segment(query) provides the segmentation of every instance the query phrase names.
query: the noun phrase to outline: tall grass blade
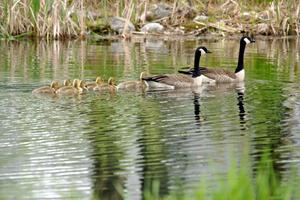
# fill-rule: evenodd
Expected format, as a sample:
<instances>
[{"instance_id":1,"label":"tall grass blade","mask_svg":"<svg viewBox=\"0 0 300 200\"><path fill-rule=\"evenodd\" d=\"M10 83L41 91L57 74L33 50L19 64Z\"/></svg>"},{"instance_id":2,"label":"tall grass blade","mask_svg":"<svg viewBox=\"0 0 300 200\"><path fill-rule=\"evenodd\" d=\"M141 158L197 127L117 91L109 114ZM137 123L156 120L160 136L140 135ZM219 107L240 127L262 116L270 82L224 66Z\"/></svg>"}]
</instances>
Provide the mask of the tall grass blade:
<instances>
[{"instance_id":1,"label":"tall grass blade","mask_svg":"<svg viewBox=\"0 0 300 200\"><path fill-rule=\"evenodd\" d=\"M32 0L31 4L33 11L35 14L35 16L37 12L38 13L40 9L40 0Z\"/></svg>"}]
</instances>

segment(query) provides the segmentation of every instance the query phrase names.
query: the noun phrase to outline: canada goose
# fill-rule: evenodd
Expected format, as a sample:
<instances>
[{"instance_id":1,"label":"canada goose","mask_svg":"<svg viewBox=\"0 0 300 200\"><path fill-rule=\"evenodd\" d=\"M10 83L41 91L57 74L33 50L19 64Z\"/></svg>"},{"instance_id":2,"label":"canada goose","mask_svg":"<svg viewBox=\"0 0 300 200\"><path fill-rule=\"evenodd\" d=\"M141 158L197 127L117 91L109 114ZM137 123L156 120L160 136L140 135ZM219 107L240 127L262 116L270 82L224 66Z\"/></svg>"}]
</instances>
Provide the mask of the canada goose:
<instances>
[{"instance_id":1,"label":"canada goose","mask_svg":"<svg viewBox=\"0 0 300 200\"><path fill-rule=\"evenodd\" d=\"M96 86L101 84L104 83L102 78L101 77L97 77L95 81L93 82L88 82L85 84L86 88L90 91L94 91L93 90Z\"/></svg>"},{"instance_id":2,"label":"canada goose","mask_svg":"<svg viewBox=\"0 0 300 200\"><path fill-rule=\"evenodd\" d=\"M62 95L75 95L80 94L84 91L83 90L80 86L80 84L83 84L79 82L81 81L77 79L74 79L72 85L73 86L64 86L60 88L56 91L57 94Z\"/></svg>"},{"instance_id":3,"label":"canada goose","mask_svg":"<svg viewBox=\"0 0 300 200\"><path fill-rule=\"evenodd\" d=\"M202 78L199 65L201 54L212 53L205 47L198 47L195 52L194 63L194 69L192 72L192 76L187 75L183 74L169 74L159 75L148 77L143 78L146 82L147 87L149 87L149 89L170 89L181 88L199 86L202 84Z\"/></svg>"},{"instance_id":4,"label":"canada goose","mask_svg":"<svg viewBox=\"0 0 300 200\"><path fill-rule=\"evenodd\" d=\"M225 69L211 69L204 67L200 67L201 74L203 75L203 82L239 82L244 81L245 76L244 65L244 55L245 49L247 44L256 42L249 37L245 36L240 39L240 45L238 63L235 72L230 71ZM192 70L186 71L179 70L180 73L184 74L188 74L192 75L193 71L193 68Z\"/></svg>"},{"instance_id":5,"label":"canada goose","mask_svg":"<svg viewBox=\"0 0 300 200\"><path fill-rule=\"evenodd\" d=\"M109 78L107 83L98 84L93 90L95 91L102 92L108 92L113 93L115 92L117 88L114 82L114 79L111 77Z\"/></svg>"},{"instance_id":6,"label":"canada goose","mask_svg":"<svg viewBox=\"0 0 300 200\"><path fill-rule=\"evenodd\" d=\"M147 89L147 86L144 80L143 81L143 77L145 73L146 72L141 72L139 80L133 81L126 81L118 84L117 86L117 90L130 91L134 91L138 90L141 91L141 90L143 91Z\"/></svg>"},{"instance_id":7,"label":"canada goose","mask_svg":"<svg viewBox=\"0 0 300 200\"><path fill-rule=\"evenodd\" d=\"M55 95L55 91L59 89L59 85L58 81L52 81L50 85L51 86L44 86L33 90L32 93L35 94L44 94Z\"/></svg>"}]
</instances>

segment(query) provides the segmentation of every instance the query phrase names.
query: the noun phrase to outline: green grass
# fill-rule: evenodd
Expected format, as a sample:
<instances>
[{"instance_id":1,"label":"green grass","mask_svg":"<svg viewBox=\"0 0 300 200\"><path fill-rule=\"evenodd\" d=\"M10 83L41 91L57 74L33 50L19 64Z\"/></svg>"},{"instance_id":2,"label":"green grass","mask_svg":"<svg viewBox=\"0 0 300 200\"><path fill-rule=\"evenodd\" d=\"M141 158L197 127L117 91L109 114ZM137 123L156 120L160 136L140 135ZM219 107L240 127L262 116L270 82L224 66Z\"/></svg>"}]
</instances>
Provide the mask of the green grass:
<instances>
[{"instance_id":1,"label":"green grass","mask_svg":"<svg viewBox=\"0 0 300 200\"><path fill-rule=\"evenodd\" d=\"M274 169L272 162L269 158L266 152L262 157L258 165L256 173L250 170L252 169L247 154L243 155L246 157L241 163L239 168L234 161L233 161L229 171L225 176L218 177L219 183L213 183L214 187L209 189L209 183L206 181L202 181L197 188L195 188L193 192L187 194L183 192L184 190L180 189L173 192L169 195L164 197L159 197L159 183L156 182L144 192L144 198L147 200L159 199L168 200L203 200L207 199L220 200L240 200L238 199L247 200L259 200L274 199L279 200L300 199L300 194L298 191L300 184L300 180L296 178L296 171L293 169L287 181L281 181Z\"/></svg>"}]
</instances>

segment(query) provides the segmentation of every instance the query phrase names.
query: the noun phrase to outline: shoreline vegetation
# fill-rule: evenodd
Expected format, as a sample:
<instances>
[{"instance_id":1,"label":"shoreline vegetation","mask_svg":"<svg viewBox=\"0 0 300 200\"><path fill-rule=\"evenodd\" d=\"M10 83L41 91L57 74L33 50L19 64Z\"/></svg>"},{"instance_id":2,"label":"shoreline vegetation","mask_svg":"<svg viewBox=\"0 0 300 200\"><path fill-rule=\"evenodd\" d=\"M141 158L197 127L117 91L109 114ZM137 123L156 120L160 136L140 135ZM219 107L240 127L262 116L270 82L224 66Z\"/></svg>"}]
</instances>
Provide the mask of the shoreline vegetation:
<instances>
[{"instance_id":1,"label":"shoreline vegetation","mask_svg":"<svg viewBox=\"0 0 300 200\"><path fill-rule=\"evenodd\" d=\"M241 161L239 168L233 162L227 174L220 175L220 179L215 185L215 187L209 185L206 180L200 182L193 192L189 193L179 192L183 190L175 191L163 199L169 200L176 199L188 200L189 199L200 200L211 199L215 200L234 199L252 200L257 199L261 200L268 199L276 199L280 200L299 199L300 194L297 188L299 188L299 179L297 178L296 169L292 169L288 176L288 180L283 181L275 171L274 169L274 165L269 159L268 155L265 153L258 164L257 171L253 172L249 171L250 165L249 161ZM156 190L152 189L151 192L145 191L145 199L150 200L155 199L159 199Z\"/></svg>"},{"instance_id":2,"label":"shoreline vegetation","mask_svg":"<svg viewBox=\"0 0 300 200\"><path fill-rule=\"evenodd\" d=\"M143 199L148 200L195 200L203 200L207 199L218 200L230 200L234 199L253 200L255 199L260 200L270 199L283 200L298 199L300 195L299 187L300 185L300 180L298 176L298 169L296 165L292 163L288 164L289 172L282 174L276 173L276 163L271 158L271 153L267 150L263 150L260 158L256 161L251 161L248 152L245 147L242 160L238 161L232 158L231 163L227 172L218 174L217 177L217 181L213 182L203 177L195 186L190 189L185 189L179 180L178 185L167 194L162 194L160 190L160 182L155 179L146 180L143 195ZM123 199L129 199L131 198L120 190L116 189L119 193L118 195ZM98 196L94 196L94 199L102 199ZM214 167L212 162L210 167ZM118 188L118 184L114 187Z\"/></svg>"},{"instance_id":3,"label":"shoreline vegetation","mask_svg":"<svg viewBox=\"0 0 300 200\"><path fill-rule=\"evenodd\" d=\"M7 39L27 38L54 39L73 39L78 38L82 39L123 38L127 38L144 35L148 36L187 37L212 36L229 36L239 34L277 36L300 35L300 3L296 0L206 0L202 1L196 0L153 1L147 0L123 0L119 1L113 0L81 0L77 1L71 0L19 0L15 1L7 0L0 1L0 37Z\"/></svg>"}]
</instances>

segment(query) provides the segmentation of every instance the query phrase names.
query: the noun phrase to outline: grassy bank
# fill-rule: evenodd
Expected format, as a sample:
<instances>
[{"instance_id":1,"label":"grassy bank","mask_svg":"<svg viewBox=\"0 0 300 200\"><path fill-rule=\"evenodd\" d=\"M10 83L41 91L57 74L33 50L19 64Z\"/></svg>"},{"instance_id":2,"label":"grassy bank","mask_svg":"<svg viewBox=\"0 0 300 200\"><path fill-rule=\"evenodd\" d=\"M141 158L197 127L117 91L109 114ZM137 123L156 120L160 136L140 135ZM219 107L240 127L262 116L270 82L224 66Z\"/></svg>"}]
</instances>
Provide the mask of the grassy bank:
<instances>
[{"instance_id":1,"label":"grassy bank","mask_svg":"<svg viewBox=\"0 0 300 200\"><path fill-rule=\"evenodd\" d=\"M233 161L227 175L221 176L220 174L218 183L211 183L207 181L201 181L196 189L191 192L186 192L182 189L179 189L165 197L160 197L159 192L159 183L154 183L145 191L144 196L146 200L160 199L169 200L179 199L184 200L203 200L207 199L220 200L229 200L233 199L237 200L241 199L246 200L252 200L256 199L260 200L271 199L282 200L299 199L300 193L298 189L300 185L300 181L297 177L297 172L295 169L290 171L292 172L286 176L287 180L283 181L281 179L274 169L274 166L266 153L261 159L257 168L257 171L251 171L251 165L247 158L242 161L238 167ZM246 154L245 157L249 157Z\"/></svg>"},{"instance_id":2,"label":"grassy bank","mask_svg":"<svg viewBox=\"0 0 300 200\"><path fill-rule=\"evenodd\" d=\"M84 38L94 33L100 35L114 34L110 27L109 22L112 16L119 16L131 21L138 32L143 25L148 22L157 22L163 25L165 29L165 34L170 34L193 35L197 36L207 34L216 33L219 35L238 34L242 31L252 34L271 35L300 35L300 5L297 0L283 1L285 0L206 0L202 1L194 0L182 0L166 1L162 2L145 0L123 0L119 1L111 0L103 0L99 1L95 0L78 1L72 0L19 0L15 1L7 0L0 1L0 37L13 38L27 36L37 38L57 39L70 38ZM153 17L153 10L158 9L161 4L169 12L162 17L158 16Z\"/></svg>"}]
</instances>

